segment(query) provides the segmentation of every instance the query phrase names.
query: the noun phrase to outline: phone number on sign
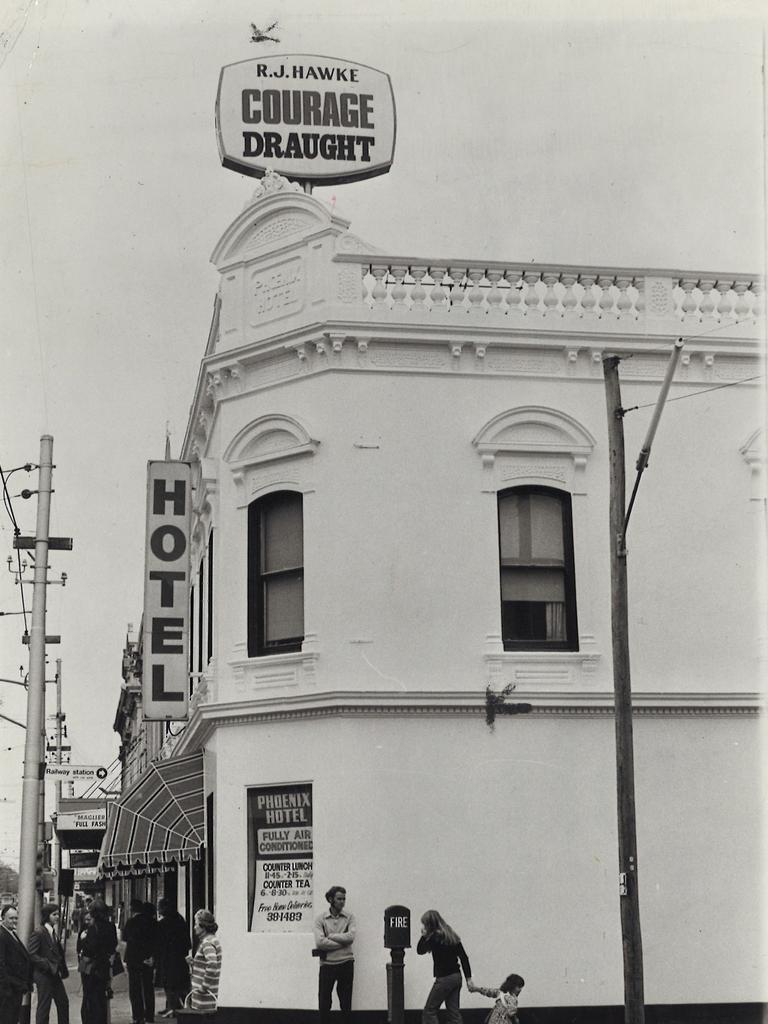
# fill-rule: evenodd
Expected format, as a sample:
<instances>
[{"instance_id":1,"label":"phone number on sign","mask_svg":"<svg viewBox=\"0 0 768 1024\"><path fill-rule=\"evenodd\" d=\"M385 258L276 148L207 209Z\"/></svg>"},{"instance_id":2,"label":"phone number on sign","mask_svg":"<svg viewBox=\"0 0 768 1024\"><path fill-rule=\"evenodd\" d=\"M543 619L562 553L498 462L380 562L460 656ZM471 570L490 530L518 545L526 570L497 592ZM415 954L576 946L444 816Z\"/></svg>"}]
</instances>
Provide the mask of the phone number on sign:
<instances>
[{"instance_id":1,"label":"phone number on sign","mask_svg":"<svg viewBox=\"0 0 768 1024\"><path fill-rule=\"evenodd\" d=\"M266 917L267 921L298 921L302 920L302 912L274 912L267 912Z\"/></svg>"}]
</instances>

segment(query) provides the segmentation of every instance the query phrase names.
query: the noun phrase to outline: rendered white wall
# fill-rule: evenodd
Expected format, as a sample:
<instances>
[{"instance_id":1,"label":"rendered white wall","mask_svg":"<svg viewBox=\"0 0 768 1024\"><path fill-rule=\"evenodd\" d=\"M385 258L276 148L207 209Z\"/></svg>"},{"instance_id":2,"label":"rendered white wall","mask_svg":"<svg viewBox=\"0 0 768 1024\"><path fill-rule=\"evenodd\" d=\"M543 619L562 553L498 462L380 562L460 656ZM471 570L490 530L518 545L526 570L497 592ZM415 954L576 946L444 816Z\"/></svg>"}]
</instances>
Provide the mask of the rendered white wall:
<instances>
[{"instance_id":1,"label":"rendered white wall","mask_svg":"<svg viewBox=\"0 0 768 1024\"><path fill-rule=\"evenodd\" d=\"M623 998L617 879L613 726L611 718L535 717L498 720L492 734L481 717L376 717L314 720L223 729L217 735L216 786L217 917L225 924L222 1006L315 1006L317 962L311 958L312 936L246 933L246 786L306 780L313 781L316 911L324 909L323 891L332 884L344 884L359 923L354 1007L369 1009L385 1006L383 910L389 903L406 903L414 914L414 944L422 911L437 907L462 935L478 982L493 985L513 969L526 977L525 1001L528 1006L620 1004ZM637 721L638 840L647 1002L721 1002L761 999L758 853L742 832L759 810L754 720L714 715L705 719L644 717ZM418 1007L430 985L430 963L411 951L406 956L407 1006ZM464 1005L481 1005L481 999L464 994Z\"/></svg>"},{"instance_id":2,"label":"rendered white wall","mask_svg":"<svg viewBox=\"0 0 768 1024\"><path fill-rule=\"evenodd\" d=\"M486 685L483 651L486 634L499 629L496 506L471 438L497 413L521 404L542 405L572 415L598 439L583 475L586 496L574 498L579 632L591 632L601 657L595 674L580 682L580 688L611 689L605 419L602 380L565 381L328 372L230 400L218 411L221 449L252 419L269 412L291 414L320 442L318 453L267 466L254 475L254 487L295 486L305 491L305 626L318 634L322 657L318 667L320 688L466 689ZM759 679L755 614L755 552L749 469L739 451L753 421L753 411L734 390L717 392L700 415L700 397L668 406L629 527L629 564L633 685L640 690L720 691L757 689ZM227 466L221 463L217 531L217 645L226 694L226 660L245 638L246 516ZM628 481L651 413L646 409L627 416ZM631 383L625 387L625 406L654 401L658 385Z\"/></svg>"}]
</instances>

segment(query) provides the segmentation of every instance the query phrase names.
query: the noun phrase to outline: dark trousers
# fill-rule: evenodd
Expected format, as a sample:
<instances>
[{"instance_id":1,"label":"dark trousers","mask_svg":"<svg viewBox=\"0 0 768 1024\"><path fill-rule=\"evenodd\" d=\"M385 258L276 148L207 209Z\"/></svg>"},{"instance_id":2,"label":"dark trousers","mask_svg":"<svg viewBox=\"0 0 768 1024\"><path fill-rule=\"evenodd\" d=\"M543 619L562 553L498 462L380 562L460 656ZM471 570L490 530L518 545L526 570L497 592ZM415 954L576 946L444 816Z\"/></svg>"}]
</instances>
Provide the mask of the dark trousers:
<instances>
[{"instance_id":1,"label":"dark trousers","mask_svg":"<svg viewBox=\"0 0 768 1024\"><path fill-rule=\"evenodd\" d=\"M107 1024L108 1012L108 1001L106 993L107 983L103 978L93 975L82 975L82 993L81 1016L82 1024Z\"/></svg>"},{"instance_id":2,"label":"dark trousers","mask_svg":"<svg viewBox=\"0 0 768 1024\"><path fill-rule=\"evenodd\" d=\"M320 1020L321 1024L329 1024L330 1020L333 988L335 984L341 1012L340 1020L346 1024L351 1020L351 1005L354 970L354 960L348 960L337 964L322 963L319 969L319 1000Z\"/></svg>"},{"instance_id":3,"label":"dark trousers","mask_svg":"<svg viewBox=\"0 0 768 1024\"><path fill-rule=\"evenodd\" d=\"M19 1017L23 996L23 992L16 990L0 990L0 1024L18 1024Z\"/></svg>"},{"instance_id":4,"label":"dark trousers","mask_svg":"<svg viewBox=\"0 0 768 1024\"><path fill-rule=\"evenodd\" d=\"M459 1000L462 982L460 973L435 978L422 1013L422 1024L438 1024L437 1010L444 1002L446 1010L446 1018L447 1024L462 1024L462 1018L459 1008Z\"/></svg>"},{"instance_id":5,"label":"dark trousers","mask_svg":"<svg viewBox=\"0 0 768 1024\"><path fill-rule=\"evenodd\" d=\"M61 978L36 972L35 977L37 992L36 1024L48 1024L51 1004L53 1001L56 1007L58 1024L69 1024L69 1001Z\"/></svg>"},{"instance_id":6,"label":"dark trousers","mask_svg":"<svg viewBox=\"0 0 768 1024\"><path fill-rule=\"evenodd\" d=\"M154 1021L155 1013L154 974L154 967L147 965L142 964L128 967L129 983L128 989L133 1021L137 1024Z\"/></svg>"},{"instance_id":7,"label":"dark trousers","mask_svg":"<svg viewBox=\"0 0 768 1024\"><path fill-rule=\"evenodd\" d=\"M189 991L188 986L185 990L164 988L166 1003L165 1010L176 1010L182 1008L185 998Z\"/></svg>"}]
</instances>

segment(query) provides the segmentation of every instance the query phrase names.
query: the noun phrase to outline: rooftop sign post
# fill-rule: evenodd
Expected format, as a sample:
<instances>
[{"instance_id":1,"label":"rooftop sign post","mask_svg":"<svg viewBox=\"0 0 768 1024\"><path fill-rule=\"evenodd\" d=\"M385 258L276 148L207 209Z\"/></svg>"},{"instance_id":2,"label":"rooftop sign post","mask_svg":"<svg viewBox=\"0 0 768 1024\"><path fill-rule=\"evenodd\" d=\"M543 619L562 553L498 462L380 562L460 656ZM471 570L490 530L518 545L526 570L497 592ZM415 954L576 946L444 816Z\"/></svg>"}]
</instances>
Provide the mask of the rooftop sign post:
<instances>
[{"instance_id":1,"label":"rooftop sign post","mask_svg":"<svg viewBox=\"0 0 768 1024\"><path fill-rule=\"evenodd\" d=\"M247 175L262 177L269 169L297 182L329 185L368 178L389 172L393 160L395 140L395 106L390 77L382 71L343 59L304 55L273 55L227 65L221 69L216 106L216 129L223 166Z\"/></svg>"}]
</instances>

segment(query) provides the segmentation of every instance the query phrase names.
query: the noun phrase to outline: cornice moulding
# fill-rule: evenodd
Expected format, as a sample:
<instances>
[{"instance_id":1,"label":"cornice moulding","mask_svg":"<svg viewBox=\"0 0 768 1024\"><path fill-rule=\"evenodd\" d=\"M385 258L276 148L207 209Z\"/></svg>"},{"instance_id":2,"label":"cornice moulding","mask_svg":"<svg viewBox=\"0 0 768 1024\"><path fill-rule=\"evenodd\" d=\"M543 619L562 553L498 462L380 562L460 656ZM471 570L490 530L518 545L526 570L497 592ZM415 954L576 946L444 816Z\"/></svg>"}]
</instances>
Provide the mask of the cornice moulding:
<instances>
[{"instance_id":1,"label":"cornice moulding","mask_svg":"<svg viewBox=\"0 0 768 1024\"><path fill-rule=\"evenodd\" d=\"M217 728L270 722L332 717L385 716L486 716L485 691L415 691L410 693L382 691L329 691L321 693L304 694L202 705L197 708L180 739L175 753L188 753L201 748ZM633 694L633 711L638 716L757 716L762 710L762 696L756 692L668 693L646 691ZM515 689L513 701L533 704L531 712L517 718L548 716L613 717L613 693L608 691L552 692L543 693ZM505 716L497 710L497 719Z\"/></svg>"}]
</instances>

